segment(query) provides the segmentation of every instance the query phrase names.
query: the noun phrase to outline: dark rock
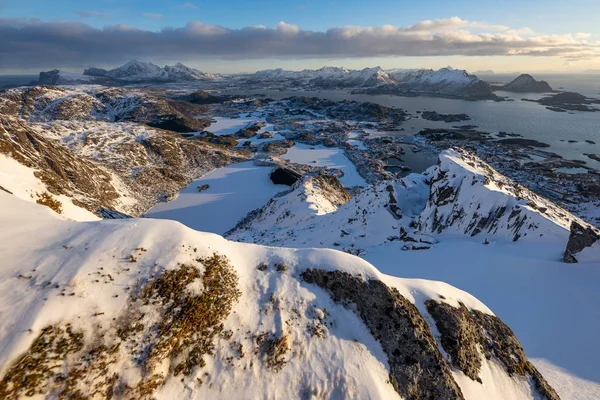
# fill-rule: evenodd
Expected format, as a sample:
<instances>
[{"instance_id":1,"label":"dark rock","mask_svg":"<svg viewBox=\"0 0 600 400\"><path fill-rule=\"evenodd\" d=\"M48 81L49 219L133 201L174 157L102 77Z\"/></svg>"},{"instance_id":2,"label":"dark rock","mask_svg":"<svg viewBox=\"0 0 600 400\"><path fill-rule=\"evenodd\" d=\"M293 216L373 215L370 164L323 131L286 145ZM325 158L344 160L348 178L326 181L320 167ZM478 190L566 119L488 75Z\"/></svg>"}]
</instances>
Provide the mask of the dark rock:
<instances>
[{"instance_id":1,"label":"dark rock","mask_svg":"<svg viewBox=\"0 0 600 400\"><path fill-rule=\"evenodd\" d=\"M589 225L585 227L575 221L572 221L570 229L570 235L565 252L563 257L563 261L569 263L577 263L576 254L593 245L600 240L600 232Z\"/></svg>"},{"instance_id":2,"label":"dark rock","mask_svg":"<svg viewBox=\"0 0 600 400\"><path fill-rule=\"evenodd\" d=\"M522 99L526 101L536 102L540 104L547 106L547 108L553 111L563 112L567 110L572 111L586 111L591 112L600 111L600 109L589 106L595 104L600 104L600 99L589 98L576 92L562 92L557 94L536 100Z\"/></svg>"},{"instance_id":3,"label":"dark rock","mask_svg":"<svg viewBox=\"0 0 600 400\"><path fill-rule=\"evenodd\" d=\"M179 99L185 101L195 104L200 105L215 104L222 103L228 100L227 98L219 96L215 96L205 91L200 90L192 93L188 95L180 97Z\"/></svg>"},{"instance_id":4,"label":"dark rock","mask_svg":"<svg viewBox=\"0 0 600 400\"><path fill-rule=\"evenodd\" d=\"M480 349L488 360L494 357L504 364L509 375L529 376L532 380L540 398L551 400L560 400L559 396L527 358L521 345L510 328L497 317L474 310L470 311L461 303L458 308L445 303L429 300L424 303L434 320L441 335L442 348L452 357L452 364L462 371L473 380L481 381L478 376L481 366Z\"/></svg>"},{"instance_id":5,"label":"dark rock","mask_svg":"<svg viewBox=\"0 0 600 400\"><path fill-rule=\"evenodd\" d=\"M422 114L422 118L431 121L443 121L447 123L467 121L472 119L466 114L439 114L434 111L424 111Z\"/></svg>"},{"instance_id":6,"label":"dark rock","mask_svg":"<svg viewBox=\"0 0 600 400\"><path fill-rule=\"evenodd\" d=\"M531 75L527 74L523 74L518 77L506 85L493 87L494 90L500 90L504 91L524 93L528 92L533 93L541 93L552 92L553 90L550 86L546 81L536 81Z\"/></svg>"},{"instance_id":7,"label":"dark rock","mask_svg":"<svg viewBox=\"0 0 600 400\"><path fill-rule=\"evenodd\" d=\"M149 126L181 133L202 131L204 129L205 125L204 121L198 120L187 116L175 115L170 115L147 122Z\"/></svg>"},{"instance_id":8,"label":"dark rock","mask_svg":"<svg viewBox=\"0 0 600 400\"><path fill-rule=\"evenodd\" d=\"M271 181L275 184L281 184L291 186L295 183L301 178L300 174L290 169L282 167L277 167L272 173L271 171L270 177Z\"/></svg>"},{"instance_id":9,"label":"dark rock","mask_svg":"<svg viewBox=\"0 0 600 400\"><path fill-rule=\"evenodd\" d=\"M390 380L395 390L406 400L426 399L464 399L460 388L454 380L450 370L439 350L429 327L415 306L394 288L389 287L379 280L372 279L367 281L344 272L309 269L300 274L306 283L315 284L328 291L334 301L349 307L361 318L374 337L380 342L387 357L390 370Z\"/></svg>"},{"instance_id":10,"label":"dark rock","mask_svg":"<svg viewBox=\"0 0 600 400\"><path fill-rule=\"evenodd\" d=\"M598 161L600 162L600 154L587 154L587 158L588 157L593 160Z\"/></svg>"},{"instance_id":11,"label":"dark rock","mask_svg":"<svg viewBox=\"0 0 600 400\"><path fill-rule=\"evenodd\" d=\"M44 72L40 72L39 77L38 83L41 85L56 85L59 81L60 75L59 77L60 71L56 69L54 70Z\"/></svg>"},{"instance_id":12,"label":"dark rock","mask_svg":"<svg viewBox=\"0 0 600 400\"><path fill-rule=\"evenodd\" d=\"M107 70L100 68L91 67L84 70L83 75L98 77L102 77L107 76Z\"/></svg>"}]
</instances>

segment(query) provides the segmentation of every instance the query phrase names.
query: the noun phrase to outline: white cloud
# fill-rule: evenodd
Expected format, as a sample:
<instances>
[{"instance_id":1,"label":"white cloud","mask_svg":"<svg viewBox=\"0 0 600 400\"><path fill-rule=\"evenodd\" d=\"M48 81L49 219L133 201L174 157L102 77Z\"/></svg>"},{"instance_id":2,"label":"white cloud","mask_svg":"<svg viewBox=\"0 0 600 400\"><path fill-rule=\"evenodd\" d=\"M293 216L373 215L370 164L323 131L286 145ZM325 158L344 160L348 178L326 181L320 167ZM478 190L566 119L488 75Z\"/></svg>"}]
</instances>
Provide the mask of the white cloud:
<instances>
[{"instance_id":1,"label":"white cloud","mask_svg":"<svg viewBox=\"0 0 600 400\"><path fill-rule=\"evenodd\" d=\"M165 28L159 31L147 31L124 25L114 25L99 29L86 24L67 22L46 22L23 19L0 19L0 69L18 68L23 65L47 67L76 67L121 62L133 58L173 59L190 58L251 59L269 58L288 59L313 59L421 56L499 56L525 55L543 57L556 56L570 59L599 58L600 44L589 42L587 34L537 35L527 28L511 28L453 18L423 21L407 27L389 25L370 27L349 26L332 28L324 32L304 30L295 25L281 22L274 27L254 26L232 29L197 21L189 22L186 26ZM145 13L148 18L159 18L163 15Z\"/></svg>"}]
</instances>

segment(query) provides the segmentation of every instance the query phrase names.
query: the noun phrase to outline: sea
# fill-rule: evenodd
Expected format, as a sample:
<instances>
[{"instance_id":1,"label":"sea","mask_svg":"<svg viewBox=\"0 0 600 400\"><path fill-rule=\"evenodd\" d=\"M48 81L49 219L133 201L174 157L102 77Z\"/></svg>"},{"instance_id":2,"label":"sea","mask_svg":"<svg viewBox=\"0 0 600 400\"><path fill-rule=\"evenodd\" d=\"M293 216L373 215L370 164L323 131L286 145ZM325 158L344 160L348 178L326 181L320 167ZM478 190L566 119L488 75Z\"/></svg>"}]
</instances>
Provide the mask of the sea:
<instances>
[{"instance_id":1,"label":"sea","mask_svg":"<svg viewBox=\"0 0 600 400\"><path fill-rule=\"evenodd\" d=\"M386 95L351 94L346 90L306 91L293 91L259 90L252 93L262 94L274 99L282 99L293 96L316 97L335 101L348 100L373 102L384 106L401 108L417 117L403 123L404 132L388 132L388 134L406 136L426 128L440 128L466 124L478 126L478 130L495 134L502 132L519 134L524 138L532 139L551 145L541 150L553 152L569 160L582 160L590 167L600 171L600 162L588 158L586 154L600 154L600 112L557 112L549 110L537 103L525 101L523 99L540 99L544 94L496 92L499 96L506 97L511 101L498 102L490 101L470 101L432 97L405 97ZM537 80L547 80L555 90L574 91L592 97L600 99L600 75L582 75L573 76L557 75L534 75ZM446 114L466 113L473 120L457 123L433 122L419 118L417 112L426 110ZM515 78L513 74L481 77L492 82L505 83ZM597 144L589 144L586 140L592 141Z\"/></svg>"},{"instance_id":2,"label":"sea","mask_svg":"<svg viewBox=\"0 0 600 400\"><path fill-rule=\"evenodd\" d=\"M0 75L0 89L4 88L7 86L15 86L26 85L33 81L37 81L39 77L38 75Z\"/></svg>"}]
</instances>

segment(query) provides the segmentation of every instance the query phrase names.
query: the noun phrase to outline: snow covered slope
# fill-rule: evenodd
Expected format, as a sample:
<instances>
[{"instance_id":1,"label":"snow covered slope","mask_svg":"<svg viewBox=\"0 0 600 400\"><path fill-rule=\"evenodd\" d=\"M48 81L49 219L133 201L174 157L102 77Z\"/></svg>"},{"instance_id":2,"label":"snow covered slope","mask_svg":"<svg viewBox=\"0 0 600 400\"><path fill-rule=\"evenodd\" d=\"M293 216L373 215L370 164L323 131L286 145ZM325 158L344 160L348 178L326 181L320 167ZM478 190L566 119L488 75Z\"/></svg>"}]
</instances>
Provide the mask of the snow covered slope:
<instances>
[{"instance_id":1,"label":"snow covered slope","mask_svg":"<svg viewBox=\"0 0 600 400\"><path fill-rule=\"evenodd\" d=\"M213 76L186 66L181 63L177 63L172 66L166 66L162 68L152 63L148 63L135 60L131 60L125 64L114 69L107 71L105 76L119 80L130 82L159 81L190 81L213 78Z\"/></svg>"},{"instance_id":2,"label":"snow covered slope","mask_svg":"<svg viewBox=\"0 0 600 400\"><path fill-rule=\"evenodd\" d=\"M63 220L44 207L24 202L0 190L0 252L4 260L0 268L0 397L11 399L29 395L130 398L151 397L161 398L392 398L507 399L558 398L523 353L510 330L473 296L440 282L394 278L383 275L362 259L333 250L283 249L230 242L219 236L193 231L175 222L156 220L131 220L78 223ZM476 335L456 337L450 346L451 324L460 324ZM458 348L466 350L458 357Z\"/></svg>"},{"instance_id":3,"label":"snow covered slope","mask_svg":"<svg viewBox=\"0 0 600 400\"><path fill-rule=\"evenodd\" d=\"M264 207L251 214L228 234L228 238L246 242L295 247L333 247L358 255L364 254L370 248L393 241L399 241L401 229L412 231L409 226L411 219L417 217L421 211L429 192L425 175L412 174L397 182L382 182L364 189L359 194L348 201L346 193L334 177L309 177L297 183L291 191L273 199Z\"/></svg>"},{"instance_id":4,"label":"snow covered slope","mask_svg":"<svg viewBox=\"0 0 600 400\"><path fill-rule=\"evenodd\" d=\"M420 217L419 224L421 231L429 233L451 232L487 238L495 237L507 240L544 240L558 237L567 238L571 222L575 217L557 206L500 174L480 159L467 151L457 149L444 151L440 155L440 164L432 171L430 195L425 208Z\"/></svg>"}]
</instances>

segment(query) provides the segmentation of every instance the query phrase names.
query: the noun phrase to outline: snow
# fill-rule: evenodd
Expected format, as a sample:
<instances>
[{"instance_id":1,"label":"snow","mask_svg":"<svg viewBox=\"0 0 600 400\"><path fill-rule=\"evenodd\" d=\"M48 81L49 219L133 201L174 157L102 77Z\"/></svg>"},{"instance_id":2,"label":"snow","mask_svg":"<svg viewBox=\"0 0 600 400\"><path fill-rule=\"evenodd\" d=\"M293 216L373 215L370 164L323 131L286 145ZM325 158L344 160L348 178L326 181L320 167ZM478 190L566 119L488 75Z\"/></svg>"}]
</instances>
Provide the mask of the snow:
<instances>
[{"instance_id":1,"label":"snow","mask_svg":"<svg viewBox=\"0 0 600 400\"><path fill-rule=\"evenodd\" d=\"M247 215L250 211L262 207L273 196L279 192L290 188L284 185L275 185L270 181L269 176L273 168L267 167L255 166L252 161L248 161L217 169L194 181L180 192L177 198L169 202L156 205L147 212L144 216L151 218L170 219L178 221L194 229L221 234L234 227L238 221ZM200 193L197 188L207 183L210 188Z\"/></svg>"},{"instance_id":2,"label":"snow","mask_svg":"<svg viewBox=\"0 0 600 400\"><path fill-rule=\"evenodd\" d=\"M283 159L290 161L294 163L305 164L320 167L327 167L340 169L345 175L339 179L344 186L350 187L357 186L366 186L366 182L358 173L353 163L344 155L343 150L336 148L329 148L321 146L311 146L303 144L296 144L288 149L287 153L282 156Z\"/></svg>"},{"instance_id":3,"label":"snow","mask_svg":"<svg viewBox=\"0 0 600 400\"><path fill-rule=\"evenodd\" d=\"M227 255L238 274L242 297L225 322L225 328L232 331L232 340L243 343L246 349L252 349L253 341L245 332L271 332L278 335L286 334L294 345L286 357L287 365L276 374L250 354L244 358L234 360L235 366L229 367L226 359L230 354L231 342L217 338L215 355L206 358L206 365L181 382L179 377L169 379L156 395L158 399L187 398L297 398L300 392L318 398L400 398L388 381L387 359L380 346L356 314L333 301L322 289L298 281L298 272L311 267L341 271L384 280L412 299L422 300L443 296L486 312L487 308L471 296L446 284L421 280L405 280L384 276L365 260L338 251L309 249L282 249L230 242L217 235L193 231L175 222L146 219L79 223L60 220L43 207L25 202L0 191L0 252L5 260L0 267L0 312L3 322L0 327L0 372L30 345L41 329L51 324L70 322L75 330L82 330L86 342L111 327L111 321L124 313L127 308L124 289L148 278L156 269L170 268L216 252ZM307 332L304 318L323 314L324 308L328 312L325 338L314 338ZM123 371L134 384L142 372L133 360L120 358L118 365L107 365L110 373ZM497 398L505 388L502 377L506 375L503 370L491 368L483 372L497 387L486 391L486 398ZM275 271L272 264L284 262L289 267L285 274ZM124 261L141 246L147 251L136 253L137 263ZM263 262L270 264L271 270L261 272L255 267ZM97 277L101 267L104 274L111 274L111 280ZM511 390L522 398L518 382ZM294 312L302 319L300 324L293 323ZM59 296L62 288L75 296ZM207 384L196 385L196 378L202 378ZM277 298L274 305L268 299L272 293ZM32 276L28 279L18 278L19 274ZM121 349L119 357L127 357Z\"/></svg>"},{"instance_id":4,"label":"snow","mask_svg":"<svg viewBox=\"0 0 600 400\"><path fill-rule=\"evenodd\" d=\"M255 120L251 118L234 118L218 117L214 117L215 122L212 122L205 130L212 133L216 135L228 135L236 133L239 130L247 126L247 125Z\"/></svg>"},{"instance_id":5,"label":"snow","mask_svg":"<svg viewBox=\"0 0 600 400\"><path fill-rule=\"evenodd\" d=\"M581 379L565 370L554 365L543 359L530 359L535 366L552 385L563 400L597 400L600 393L600 383L590 381Z\"/></svg>"}]
</instances>

